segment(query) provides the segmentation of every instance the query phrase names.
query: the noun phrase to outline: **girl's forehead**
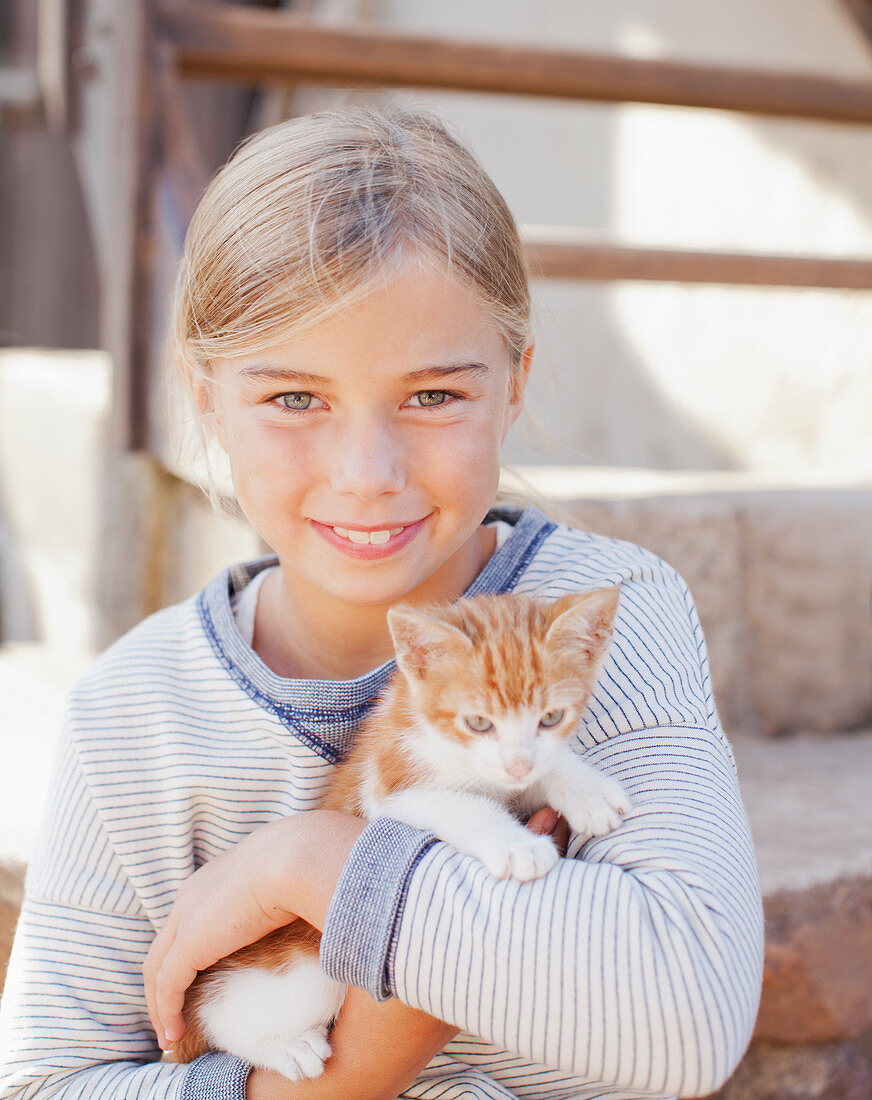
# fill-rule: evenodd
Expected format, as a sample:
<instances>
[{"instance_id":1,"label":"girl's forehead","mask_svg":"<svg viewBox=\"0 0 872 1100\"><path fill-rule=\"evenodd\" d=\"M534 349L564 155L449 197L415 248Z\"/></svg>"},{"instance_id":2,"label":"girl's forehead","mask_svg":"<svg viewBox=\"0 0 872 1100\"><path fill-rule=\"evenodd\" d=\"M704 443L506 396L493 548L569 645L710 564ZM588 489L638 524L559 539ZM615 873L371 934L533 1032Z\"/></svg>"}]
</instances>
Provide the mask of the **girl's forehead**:
<instances>
[{"instance_id":1,"label":"girl's forehead","mask_svg":"<svg viewBox=\"0 0 872 1100\"><path fill-rule=\"evenodd\" d=\"M341 299L317 323L279 327L269 337L263 353L293 354L346 343L364 348L374 343L385 353L394 348L401 350L471 344L497 344L502 342L502 331L493 313L478 291L437 268L411 267L386 280L374 280L365 292Z\"/></svg>"}]
</instances>

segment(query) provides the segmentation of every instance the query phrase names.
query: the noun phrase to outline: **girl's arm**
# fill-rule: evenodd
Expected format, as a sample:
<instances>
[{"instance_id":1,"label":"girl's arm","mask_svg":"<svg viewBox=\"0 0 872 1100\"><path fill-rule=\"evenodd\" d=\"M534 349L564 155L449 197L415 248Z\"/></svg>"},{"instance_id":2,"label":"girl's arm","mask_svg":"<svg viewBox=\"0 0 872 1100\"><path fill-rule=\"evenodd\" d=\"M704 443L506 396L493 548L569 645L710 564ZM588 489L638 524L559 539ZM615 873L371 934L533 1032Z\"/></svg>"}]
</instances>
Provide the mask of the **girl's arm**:
<instances>
[{"instance_id":1,"label":"girl's arm","mask_svg":"<svg viewBox=\"0 0 872 1100\"><path fill-rule=\"evenodd\" d=\"M320 1078L288 1087L288 1081L269 1071L255 1070L249 1078L247 1100L333 1100L337 1097L353 1096L358 1100L393 1100L409 1086L431 1060L456 1034L457 1028L404 1004L395 998L378 1003L363 991L351 986L331 1037L332 1054ZM552 835L561 854L565 854L570 832L565 821L547 808L533 815L527 826L534 832Z\"/></svg>"},{"instance_id":2,"label":"girl's arm","mask_svg":"<svg viewBox=\"0 0 872 1100\"><path fill-rule=\"evenodd\" d=\"M312 1081L290 1086L287 1081L271 1071L255 1070L249 1078L247 1100L333 1100L337 1097L353 1095L358 1100L393 1100L409 1086L431 1060L456 1034L457 1028L405 1005L395 998L378 1003L363 991L351 986L331 1037L332 1054L321 1077ZM570 832L565 821L547 808L533 815L527 826L534 832L552 835L561 854L565 854Z\"/></svg>"},{"instance_id":3,"label":"girl's arm","mask_svg":"<svg viewBox=\"0 0 872 1100\"><path fill-rule=\"evenodd\" d=\"M454 1037L457 1029L393 999L378 1004L366 993L351 986L331 1037L332 1054L321 1077L306 1082L291 1083L273 1071L254 1070L249 1078L246 1100L334 1100L338 1097L354 1096L356 1100L393 1100L408 1087L436 1054Z\"/></svg>"},{"instance_id":4,"label":"girl's arm","mask_svg":"<svg viewBox=\"0 0 872 1100\"><path fill-rule=\"evenodd\" d=\"M352 976L376 997L393 995L499 1047L580 1078L654 1095L701 1096L716 1090L731 1073L748 1044L758 1005L762 962L762 921L754 855L726 744L709 730L663 728L629 732L602 745L587 758L618 778L633 799L634 810L614 834L569 850L576 858L562 860L543 878L531 883L495 880L480 864L439 843L420 853L420 836L398 823L376 822L360 837L337 889L322 943L322 962L335 979ZM360 905L360 883L365 876L371 907L398 914L395 929L364 930L350 910Z\"/></svg>"},{"instance_id":5,"label":"girl's arm","mask_svg":"<svg viewBox=\"0 0 872 1100\"><path fill-rule=\"evenodd\" d=\"M546 877L531 883L495 880L481 865L442 844L423 845L420 834L396 822L377 821L368 826L350 854L325 924L321 955L325 968L336 980L351 980L377 998L393 995L495 1045L578 1078L645 1094L694 1096L712 1093L730 1075L748 1044L759 1000L762 971L762 911L755 857L730 749L715 714L702 632L686 586L673 570L635 550L640 561L624 570L616 636L578 740L587 762L613 775L628 791L634 810L614 833L582 845L576 842ZM551 566L549 590L555 596L571 587Z\"/></svg>"}]
</instances>

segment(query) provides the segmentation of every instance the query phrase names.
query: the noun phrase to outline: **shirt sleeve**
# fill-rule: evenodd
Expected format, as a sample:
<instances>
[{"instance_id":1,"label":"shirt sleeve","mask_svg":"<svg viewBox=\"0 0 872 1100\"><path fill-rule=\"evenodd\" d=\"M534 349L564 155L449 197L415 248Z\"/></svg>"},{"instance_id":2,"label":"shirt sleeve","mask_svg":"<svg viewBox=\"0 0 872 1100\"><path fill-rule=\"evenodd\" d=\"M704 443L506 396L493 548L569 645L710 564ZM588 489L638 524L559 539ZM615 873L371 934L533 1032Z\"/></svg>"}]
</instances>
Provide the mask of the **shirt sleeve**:
<instances>
[{"instance_id":1,"label":"shirt sleeve","mask_svg":"<svg viewBox=\"0 0 872 1100\"><path fill-rule=\"evenodd\" d=\"M733 1071L750 1039L760 994L762 967L762 913L756 862L730 749L713 713L704 653L694 613L657 586L641 600L638 588L626 605L655 604L655 617L670 623L670 638L648 637L632 614L589 727L577 745L588 762L620 780L633 801L633 810L617 831L582 845L576 841L550 874L532 883L496 880L477 861L398 823L373 822L362 833L336 890L324 933L321 959L333 977L357 982L378 998L391 994L500 1047L587 1080L654 1095L702 1096L717 1089ZM667 691L675 698L679 681L700 686L696 722L686 706L666 724ZM613 685L633 679L627 653L641 683L652 667L663 693L635 687L631 707ZM370 923L359 904L364 867L368 893L392 919ZM697 654L688 667L669 667L651 657L656 652ZM641 713L651 724L633 725Z\"/></svg>"},{"instance_id":2,"label":"shirt sleeve","mask_svg":"<svg viewBox=\"0 0 872 1100\"><path fill-rule=\"evenodd\" d=\"M27 876L25 900L15 938L0 1014L3 1053L0 1068L0 1099L5 1100L51 1097L66 1100L194 1100L207 1097L217 1100L244 1100L248 1065L224 1055L208 1055L186 1067L163 1062L147 1013L141 967L155 934L107 838L77 762L73 743L66 737L57 765L49 802L50 810Z\"/></svg>"}]
</instances>

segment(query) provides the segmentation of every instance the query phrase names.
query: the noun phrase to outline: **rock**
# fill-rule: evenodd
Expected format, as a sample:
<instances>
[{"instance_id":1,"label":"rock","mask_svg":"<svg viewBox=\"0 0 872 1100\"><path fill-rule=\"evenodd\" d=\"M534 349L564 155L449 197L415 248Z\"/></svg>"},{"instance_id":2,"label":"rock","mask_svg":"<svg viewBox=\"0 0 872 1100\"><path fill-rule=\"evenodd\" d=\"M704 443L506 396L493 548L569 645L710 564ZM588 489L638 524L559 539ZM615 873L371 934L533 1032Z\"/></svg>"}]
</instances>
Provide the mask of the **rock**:
<instances>
[{"instance_id":1,"label":"rock","mask_svg":"<svg viewBox=\"0 0 872 1100\"><path fill-rule=\"evenodd\" d=\"M872 1095L872 1058L870 1054L870 1036L849 1042L811 1045L782 1045L760 1042L754 1042L731 1080L708 1100L869 1100Z\"/></svg>"},{"instance_id":2,"label":"rock","mask_svg":"<svg viewBox=\"0 0 872 1100\"><path fill-rule=\"evenodd\" d=\"M872 878L854 878L799 892L784 892L765 898L766 944L763 994L755 1032L756 1038L784 1042L823 1042L857 1037L872 1026Z\"/></svg>"}]
</instances>

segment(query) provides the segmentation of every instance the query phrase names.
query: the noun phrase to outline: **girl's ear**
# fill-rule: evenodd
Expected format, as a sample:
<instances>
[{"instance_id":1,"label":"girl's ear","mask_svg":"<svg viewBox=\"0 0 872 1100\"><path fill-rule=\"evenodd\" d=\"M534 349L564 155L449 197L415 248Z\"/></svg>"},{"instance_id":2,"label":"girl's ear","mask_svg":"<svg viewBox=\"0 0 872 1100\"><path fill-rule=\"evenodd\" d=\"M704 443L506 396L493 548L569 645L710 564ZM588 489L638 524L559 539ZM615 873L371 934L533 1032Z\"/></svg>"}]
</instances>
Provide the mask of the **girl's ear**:
<instances>
[{"instance_id":1,"label":"girl's ear","mask_svg":"<svg viewBox=\"0 0 872 1100\"><path fill-rule=\"evenodd\" d=\"M223 450L227 452L227 445L225 429L223 419L217 409L214 399L214 381L203 369L193 368L189 371L188 384L195 411L205 435L214 437Z\"/></svg>"},{"instance_id":2,"label":"girl's ear","mask_svg":"<svg viewBox=\"0 0 872 1100\"><path fill-rule=\"evenodd\" d=\"M509 382L510 387L503 430L503 441L509 429L518 417L523 407L525 391L529 375L534 349L534 338L530 334L524 348L518 366L512 371Z\"/></svg>"}]
</instances>

